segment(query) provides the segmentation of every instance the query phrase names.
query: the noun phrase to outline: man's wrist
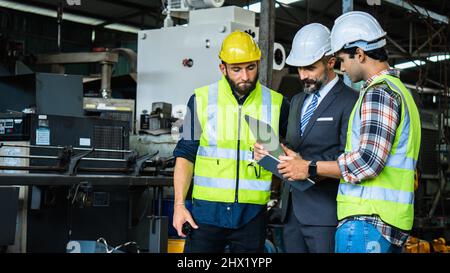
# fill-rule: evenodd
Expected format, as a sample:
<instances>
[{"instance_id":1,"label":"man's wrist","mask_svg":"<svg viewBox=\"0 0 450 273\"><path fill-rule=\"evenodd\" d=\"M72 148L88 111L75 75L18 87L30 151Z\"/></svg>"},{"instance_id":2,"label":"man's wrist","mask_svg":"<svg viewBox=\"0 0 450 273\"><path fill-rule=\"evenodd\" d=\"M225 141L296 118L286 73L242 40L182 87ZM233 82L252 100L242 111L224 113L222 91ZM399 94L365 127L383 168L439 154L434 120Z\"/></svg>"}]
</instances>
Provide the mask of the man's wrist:
<instances>
[{"instance_id":1,"label":"man's wrist","mask_svg":"<svg viewBox=\"0 0 450 273\"><path fill-rule=\"evenodd\" d=\"M309 161L308 166L308 171L309 177L313 178L317 176L317 161L313 160L311 161Z\"/></svg>"},{"instance_id":2,"label":"man's wrist","mask_svg":"<svg viewBox=\"0 0 450 273\"><path fill-rule=\"evenodd\" d=\"M185 206L185 202L183 202L179 201L181 202L176 202L174 205L174 207L181 206Z\"/></svg>"}]
</instances>

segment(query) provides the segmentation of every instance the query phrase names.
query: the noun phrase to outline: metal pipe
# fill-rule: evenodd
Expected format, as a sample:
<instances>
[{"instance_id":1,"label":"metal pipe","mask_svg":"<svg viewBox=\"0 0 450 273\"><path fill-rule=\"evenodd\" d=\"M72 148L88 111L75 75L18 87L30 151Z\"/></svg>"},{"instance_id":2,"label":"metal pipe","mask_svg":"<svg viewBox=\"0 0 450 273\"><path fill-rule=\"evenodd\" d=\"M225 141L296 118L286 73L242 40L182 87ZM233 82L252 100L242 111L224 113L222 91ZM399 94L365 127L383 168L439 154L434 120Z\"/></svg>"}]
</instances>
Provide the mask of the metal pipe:
<instances>
[{"instance_id":1,"label":"metal pipe","mask_svg":"<svg viewBox=\"0 0 450 273\"><path fill-rule=\"evenodd\" d=\"M120 55L122 55L127 58L128 61L130 66L130 73L137 73L137 56L136 52L130 49L126 48L116 48L111 50L112 53L117 53Z\"/></svg>"},{"instance_id":2,"label":"metal pipe","mask_svg":"<svg viewBox=\"0 0 450 273\"><path fill-rule=\"evenodd\" d=\"M32 171L65 171L66 169L65 167L55 166L10 166L0 165L0 170L9 170ZM79 167L78 169L77 167L77 172L131 172L133 168L105 168L83 167ZM163 174L168 174L173 175L173 171L161 171L158 173ZM142 170L142 173L156 172L151 168L150 168L146 170Z\"/></svg>"},{"instance_id":3,"label":"metal pipe","mask_svg":"<svg viewBox=\"0 0 450 273\"><path fill-rule=\"evenodd\" d=\"M118 162L127 162L127 160L123 159L117 159L101 158L81 158L81 160L94 161L101 161Z\"/></svg>"},{"instance_id":4,"label":"metal pipe","mask_svg":"<svg viewBox=\"0 0 450 273\"><path fill-rule=\"evenodd\" d=\"M95 168L79 167L77 170L77 172L114 172L119 172L126 173L131 171L131 169L127 168Z\"/></svg>"},{"instance_id":5,"label":"metal pipe","mask_svg":"<svg viewBox=\"0 0 450 273\"><path fill-rule=\"evenodd\" d=\"M173 186L173 177L158 177L142 176L134 177L127 175L78 175L74 176L57 174L35 174L37 173L29 174L0 174L0 185L56 185L60 186L67 185L74 185L88 181L93 185L111 185L134 186L138 185L143 186Z\"/></svg>"},{"instance_id":6,"label":"metal pipe","mask_svg":"<svg viewBox=\"0 0 450 273\"><path fill-rule=\"evenodd\" d=\"M111 98L111 85L112 67L112 63L106 62L102 62L101 65L102 65L101 80L101 91L100 89L103 99L107 99Z\"/></svg>"},{"instance_id":7,"label":"metal pipe","mask_svg":"<svg viewBox=\"0 0 450 273\"><path fill-rule=\"evenodd\" d=\"M54 156L29 156L11 155L0 155L1 158L12 158L29 159L58 159L58 157Z\"/></svg>"},{"instance_id":8,"label":"metal pipe","mask_svg":"<svg viewBox=\"0 0 450 273\"><path fill-rule=\"evenodd\" d=\"M343 14L348 12L353 11L353 0L342 0L342 12ZM348 73L344 73L343 80L346 85L350 87L353 87L353 83L352 82L347 74Z\"/></svg>"},{"instance_id":9,"label":"metal pipe","mask_svg":"<svg viewBox=\"0 0 450 273\"><path fill-rule=\"evenodd\" d=\"M409 23L409 53L412 54L412 49L413 39L412 35L413 37L413 24L411 20Z\"/></svg>"},{"instance_id":10,"label":"metal pipe","mask_svg":"<svg viewBox=\"0 0 450 273\"><path fill-rule=\"evenodd\" d=\"M63 11L63 4L64 3L60 2L57 9L57 44L58 52L60 52L62 51L61 44L61 35Z\"/></svg>"},{"instance_id":11,"label":"metal pipe","mask_svg":"<svg viewBox=\"0 0 450 273\"><path fill-rule=\"evenodd\" d=\"M162 216L162 208L163 192L163 188L161 187L156 188L158 189L158 216Z\"/></svg>"},{"instance_id":12,"label":"metal pipe","mask_svg":"<svg viewBox=\"0 0 450 273\"><path fill-rule=\"evenodd\" d=\"M61 158L57 156L41 156L33 155L29 156L11 155L0 155L0 158L12 158L31 159L51 159L56 160ZM81 160L92 161L97 161L116 162L128 162L128 161L124 159L104 158L91 158L85 157L87 158L81 158ZM152 160L148 160L144 161L149 163L151 162L155 162Z\"/></svg>"},{"instance_id":13,"label":"metal pipe","mask_svg":"<svg viewBox=\"0 0 450 273\"><path fill-rule=\"evenodd\" d=\"M45 146L31 145L11 144L0 143L0 147L4 146L7 147L27 148L37 148L56 149L63 149L66 147L60 146ZM135 151L129 150L122 150L104 149L100 149L94 148L94 152L111 152L126 153L130 153ZM85 151L92 150L92 148L84 148L78 147L74 147L71 149L77 150L81 150Z\"/></svg>"},{"instance_id":14,"label":"metal pipe","mask_svg":"<svg viewBox=\"0 0 450 273\"><path fill-rule=\"evenodd\" d=\"M422 49L426 46L430 44L429 43L436 37L434 36L440 35L440 32L444 30L447 26L443 26L433 34L429 39L420 46L412 53L412 56L414 56L418 53L419 53L421 49Z\"/></svg>"},{"instance_id":15,"label":"metal pipe","mask_svg":"<svg viewBox=\"0 0 450 273\"><path fill-rule=\"evenodd\" d=\"M419 93L423 93L428 94L428 93L433 94L437 94L441 93L441 90L437 89L435 89L427 87L422 87L409 84L404 84L408 89L415 90Z\"/></svg>"},{"instance_id":16,"label":"metal pipe","mask_svg":"<svg viewBox=\"0 0 450 273\"><path fill-rule=\"evenodd\" d=\"M129 150L121 150L105 149L100 149L94 148L94 152L111 152L126 153L130 153L135 151ZM85 151L92 150L89 148L81 148L77 147L72 149L77 150L81 150Z\"/></svg>"},{"instance_id":17,"label":"metal pipe","mask_svg":"<svg viewBox=\"0 0 450 273\"><path fill-rule=\"evenodd\" d=\"M0 155L1 158L12 158L31 159L53 159L55 160L60 159L59 157L55 156L38 156L34 155L30 156L22 156L16 155L18 156L10 155ZM119 162L127 162L127 160L121 159L100 158L99 158L81 158L81 160L94 161L100 161Z\"/></svg>"},{"instance_id":18,"label":"metal pipe","mask_svg":"<svg viewBox=\"0 0 450 273\"><path fill-rule=\"evenodd\" d=\"M401 54L403 53L394 54L390 54L389 56L390 60L392 58L406 58L410 57L419 58L426 58L434 56L445 55L449 53L440 51L438 52L434 52L432 53L428 52L418 53L413 56L412 57L409 53Z\"/></svg>"},{"instance_id":19,"label":"metal pipe","mask_svg":"<svg viewBox=\"0 0 450 273\"><path fill-rule=\"evenodd\" d=\"M402 52L406 54L408 54L408 52L400 45L394 40L390 37L391 36L386 35L387 40L391 42L394 46Z\"/></svg>"},{"instance_id":20,"label":"metal pipe","mask_svg":"<svg viewBox=\"0 0 450 273\"><path fill-rule=\"evenodd\" d=\"M0 170L5 170L26 171L61 171L59 172L65 171L65 167L51 166L6 166L0 165ZM91 168L81 167L76 170L79 172L119 172L126 173L131 171L131 169L127 168Z\"/></svg>"},{"instance_id":21,"label":"metal pipe","mask_svg":"<svg viewBox=\"0 0 450 273\"><path fill-rule=\"evenodd\" d=\"M259 24L260 25L259 32L259 46L262 52L262 56L270 56L266 58L262 58L260 66L260 79L261 83L269 87L273 86L272 85L273 69L273 53L275 34L275 5L274 1L270 0L262 0L261 4L261 8Z\"/></svg>"},{"instance_id":22,"label":"metal pipe","mask_svg":"<svg viewBox=\"0 0 450 273\"><path fill-rule=\"evenodd\" d=\"M64 171L64 168L60 167L52 166L4 166L0 165L0 170L6 170L25 171ZM4 175L0 175L1 178Z\"/></svg>"},{"instance_id":23,"label":"metal pipe","mask_svg":"<svg viewBox=\"0 0 450 273\"><path fill-rule=\"evenodd\" d=\"M342 12L343 14L347 12L353 11L353 0L342 0Z\"/></svg>"},{"instance_id":24,"label":"metal pipe","mask_svg":"<svg viewBox=\"0 0 450 273\"><path fill-rule=\"evenodd\" d=\"M306 8L306 23L309 24L310 22L310 5L309 0L306 0L306 4L305 2Z\"/></svg>"},{"instance_id":25,"label":"metal pipe","mask_svg":"<svg viewBox=\"0 0 450 273\"><path fill-rule=\"evenodd\" d=\"M440 174L440 186L434 197L431 208L430 209L427 216L429 217L427 218L431 218L433 217L439 201L441 198L442 194L445 190L445 189L447 182L445 175L441 169Z\"/></svg>"}]
</instances>

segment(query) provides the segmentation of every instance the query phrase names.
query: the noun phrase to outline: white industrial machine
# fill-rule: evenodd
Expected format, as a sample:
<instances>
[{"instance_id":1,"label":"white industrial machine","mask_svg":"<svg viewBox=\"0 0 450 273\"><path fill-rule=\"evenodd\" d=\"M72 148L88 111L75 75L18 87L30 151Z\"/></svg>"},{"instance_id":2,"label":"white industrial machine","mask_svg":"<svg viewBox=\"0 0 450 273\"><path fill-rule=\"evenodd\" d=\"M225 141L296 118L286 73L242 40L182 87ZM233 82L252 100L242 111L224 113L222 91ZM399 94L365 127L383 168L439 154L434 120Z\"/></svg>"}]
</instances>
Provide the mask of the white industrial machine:
<instances>
[{"instance_id":1,"label":"white industrial machine","mask_svg":"<svg viewBox=\"0 0 450 273\"><path fill-rule=\"evenodd\" d=\"M157 29L140 31L138 35L138 73L137 96L137 117L144 110L150 111L153 102L166 102L172 104L172 115L176 118L183 118L186 111L186 105L195 88L212 83L220 79L221 75L219 68L220 60L218 56L223 39L230 33L237 29L248 32L257 40L259 31L255 24L255 13L251 11L235 6L229 6L218 8L199 9L189 11L189 24L185 26L166 27L161 29ZM216 5L220 0L205 0Z\"/></svg>"},{"instance_id":2,"label":"white industrial machine","mask_svg":"<svg viewBox=\"0 0 450 273\"><path fill-rule=\"evenodd\" d=\"M159 29L140 31L138 35L138 73L137 96L137 113L140 114L144 110L150 110L153 102L167 102L172 104L172 115L177 118L182 118L185 113L186 105L195 88L217 81L221 76L219 68L220 59L218 55L222 41L228 34L237 29L258 35L258 29L255 25L255 13L235 6L194 10L190 12L189 24L185 26L178 26Z\"/></svg>"}]
</instances>

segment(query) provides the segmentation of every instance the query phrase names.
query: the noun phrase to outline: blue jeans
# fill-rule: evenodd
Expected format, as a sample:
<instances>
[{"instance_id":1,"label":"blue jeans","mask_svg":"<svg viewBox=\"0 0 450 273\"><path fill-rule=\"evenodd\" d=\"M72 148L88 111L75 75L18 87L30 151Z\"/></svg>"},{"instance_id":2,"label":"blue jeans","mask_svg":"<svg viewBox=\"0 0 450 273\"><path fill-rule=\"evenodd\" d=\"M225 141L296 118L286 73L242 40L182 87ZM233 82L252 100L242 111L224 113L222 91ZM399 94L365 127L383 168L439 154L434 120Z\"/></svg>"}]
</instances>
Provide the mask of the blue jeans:
<instances>
[{"instance_id":1,"label":"blue jeans","mask_svg":"<svg viewBox=\"0 0 450 273\"><path fill-rule=\"evenodd\" d=\"M364 221L349 220L339 227L336 232L335 239L335 252L338 253L397 253L401 252L401 248L392 244L384 238L380 232L371 224Z\"/></svg>"}]
</instances>

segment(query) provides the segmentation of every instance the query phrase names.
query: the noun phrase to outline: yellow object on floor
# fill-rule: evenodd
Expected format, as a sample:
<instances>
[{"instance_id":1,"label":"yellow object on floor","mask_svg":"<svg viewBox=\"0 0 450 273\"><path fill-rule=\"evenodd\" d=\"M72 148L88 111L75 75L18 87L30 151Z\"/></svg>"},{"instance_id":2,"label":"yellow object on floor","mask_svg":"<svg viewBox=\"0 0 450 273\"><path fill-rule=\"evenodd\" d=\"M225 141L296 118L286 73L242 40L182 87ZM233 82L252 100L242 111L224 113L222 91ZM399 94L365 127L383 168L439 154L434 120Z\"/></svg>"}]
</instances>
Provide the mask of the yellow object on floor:
<instances>
[{"instance_id":1,"label":"yellow object on floor","mask_svg":"<svg viewBox=\"0 0 450 273\"><path fill-rule=\"evenodd\" d=\"M430 253L430 245L428 241L423 240L410 236L404 246L404 252L409 253Z\"/></svg>"},{"instance_id":2,"label":"yellow object on floor","mask_svg":"<svg viewBox=\"0 0 450 273\"><path fill-rule=\"evenodd\" d=\"M446 242L444 238L440 238L438 239L434 239L432 244L434 252L445 253L450 253L450 246L446 246Z\"/></svg>"},{"instance_id":3,"label":"yellow object on floor","mask_svg":"<svg viewBox=\"0 0 450 273\"><path fill-rule=\"evenodd\" d=\"M168 253L183 253L185 241L185 239L169 239L168 242Z\"/></svg>"},{"instance_id":4,"label":"yellow object on floor","mask_svg":"<svg viewBox=\"0 0 450 273\"><path fill-rule=\"evenodd\" d=\"M407 241L404 247L404 252L409 253L450 253L450 246L447 246L446 243L445 239L443 238L434 239L431 243L427 241L423 240L410 236Z\"/></svg>"}]
</instances>

